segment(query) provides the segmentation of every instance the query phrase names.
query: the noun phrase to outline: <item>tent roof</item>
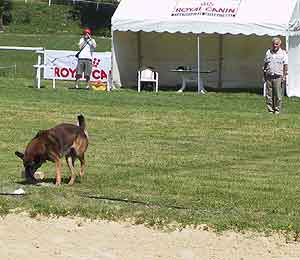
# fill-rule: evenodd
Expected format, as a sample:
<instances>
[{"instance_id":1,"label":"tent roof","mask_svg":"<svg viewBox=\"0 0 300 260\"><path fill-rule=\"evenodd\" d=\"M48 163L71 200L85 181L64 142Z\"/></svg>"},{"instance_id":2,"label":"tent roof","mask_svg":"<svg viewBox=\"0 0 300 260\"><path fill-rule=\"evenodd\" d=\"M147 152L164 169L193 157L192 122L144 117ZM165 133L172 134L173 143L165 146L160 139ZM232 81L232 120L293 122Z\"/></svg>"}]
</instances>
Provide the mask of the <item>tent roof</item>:
<instances>
[{"instance_id":1,"label":"tent roof","mask_svg":"<svg viewBox=\"0 0 300 260\"><path fill-rule=\"evenodd\" d=\"M252 34L261 35L286 35L292 15L296 5L299 4L299 0L274 1L275 0L122 0L112 18L112 30L126 31L165 32L176 33L174 32L189 33L218 33L223 34L227 33L234 34L243 34L248 35Z\"/></svg>"}]
</instances>

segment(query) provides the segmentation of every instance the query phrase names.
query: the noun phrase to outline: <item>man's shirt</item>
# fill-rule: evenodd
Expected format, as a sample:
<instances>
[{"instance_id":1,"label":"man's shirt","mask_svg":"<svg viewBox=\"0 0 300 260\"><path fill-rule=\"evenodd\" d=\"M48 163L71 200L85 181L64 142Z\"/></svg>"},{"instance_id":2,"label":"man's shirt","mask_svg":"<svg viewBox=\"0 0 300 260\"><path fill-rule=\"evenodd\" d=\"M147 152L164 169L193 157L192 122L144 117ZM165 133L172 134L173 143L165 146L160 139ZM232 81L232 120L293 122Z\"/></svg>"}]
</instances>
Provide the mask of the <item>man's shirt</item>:
<instances>
[{"instance_id":1,"label":"man's shirt","mask_svg":"<svg viewBox=\"0 0 300 260\"><path fill-rule=\"evenodd\" d=\"M276 74L277 75L283 76L283 67L288 64L288 56L285 50L282 50L281 48L276 52L271 52L273 51L269 49L266 53L265 57L264 62L266 65L265 70L266 68L266 73L272 75Z\"/></svg>"}]
</instances>

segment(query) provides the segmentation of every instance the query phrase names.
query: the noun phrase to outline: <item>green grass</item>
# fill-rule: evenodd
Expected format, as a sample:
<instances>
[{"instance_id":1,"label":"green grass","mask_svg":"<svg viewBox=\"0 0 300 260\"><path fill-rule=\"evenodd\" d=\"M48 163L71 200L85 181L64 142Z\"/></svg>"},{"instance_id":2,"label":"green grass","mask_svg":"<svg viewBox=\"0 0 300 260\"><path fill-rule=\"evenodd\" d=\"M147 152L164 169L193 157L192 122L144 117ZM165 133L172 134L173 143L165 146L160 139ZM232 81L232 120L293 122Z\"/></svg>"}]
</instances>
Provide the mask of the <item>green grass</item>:
<instances>
[{"instance_id":1,"label":"green grass","mask_svg":"<svg viewBox=\"0 0 300 260\"><path fill-rule=\"evenodd\" d=\"M298 227L300 222L300 194L299 189L300 175L299 148L300 144L299 133L300 125L299 114L300 104L297 98L284 98L284 113L278 116L266 114L263 96L247 93L220 93L210 92L204 96L189 92L182 95L172 92L161 92L157 93L123 90L109 93L105 92L67 90L67 83L58 82L58 89L54 90L50 87L51 82L46 82L46 87L38 90L31 87L32 81L25 79L16 81L12 79L0 78L0 107L2 115L0 119L0 153L2 166L0 170L0 191L11 191L21 186L29 194L21 198L0 196L0 214L5 214L11 210L25 210L32 214L77 215L93 218L116 219L131 219L138 223L163 226L176 222L181 226L206 223L220 230L228 229L285 230L289 227ZM21 161L13 154L17 150L22 150L39 129L45 129L61 122L75 122L77 113L84 113L86 117L90 136L90 144L87 154L87 178L71 187L66 184L69 174L65 163L63 170L65 183L60 187L39 187L22 184L20 173L22 166ZM54 164L48 163L41 168L47 175L47 181L54 182ZM147 204L88 198L86 194L124 200L139 201Z\"/></svg>"}]
</instances>

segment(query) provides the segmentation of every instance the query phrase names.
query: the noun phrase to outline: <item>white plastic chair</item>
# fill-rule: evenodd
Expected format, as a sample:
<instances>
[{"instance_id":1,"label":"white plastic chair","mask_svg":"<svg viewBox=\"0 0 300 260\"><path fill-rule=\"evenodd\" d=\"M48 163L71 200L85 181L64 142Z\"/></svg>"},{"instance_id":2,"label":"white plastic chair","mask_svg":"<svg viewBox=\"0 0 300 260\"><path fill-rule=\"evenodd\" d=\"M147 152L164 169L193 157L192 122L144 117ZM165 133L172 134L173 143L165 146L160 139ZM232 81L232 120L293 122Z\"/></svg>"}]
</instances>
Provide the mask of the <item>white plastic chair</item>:
<instances>
[{"instance_id":1,"label":"white plastic chair","mask_svg":"<svg viewBox=\"0 0 300 260\"><path fill-rule=\"evenodd\" d=\"M148 82L155 83L155 92L158 92L158 72L154 72L152 69L148 68L141 70L138 71L138 92L142 91L141 90L141 83L144 82Z\"/></svg>"}]
</instances>

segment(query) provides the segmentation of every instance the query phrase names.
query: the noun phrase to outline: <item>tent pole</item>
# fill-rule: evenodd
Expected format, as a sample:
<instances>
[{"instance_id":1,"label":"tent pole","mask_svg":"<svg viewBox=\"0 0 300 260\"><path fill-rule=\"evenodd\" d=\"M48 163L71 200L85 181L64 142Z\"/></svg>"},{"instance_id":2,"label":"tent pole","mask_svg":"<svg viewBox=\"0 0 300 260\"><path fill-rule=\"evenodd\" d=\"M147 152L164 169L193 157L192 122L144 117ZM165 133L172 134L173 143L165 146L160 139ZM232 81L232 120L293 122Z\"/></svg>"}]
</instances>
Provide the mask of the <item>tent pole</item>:
<instances>
[{"instance_id":1,"label":"tent pole","mask_svg":"<svg viewBox=\"0 0 300 260\"><path fill-rule=\"evenodd\" d=\"M111 91L113 88L113 84L112 86L113 80L113 70L114 64L113 60L115 55L114 44L114 40L113 42L114 36L114 32L112 28L111 29L111 57L110 72L108 77L107 86L107 91Z\"/></svg>"},{"instance_id":2,"label":"tent pole","mask_svg":"<svg viewBox=\"0 0 300 260\"><path fill-rule=\"evenodd\" d=\"M200 69L201 66L200 65L200 38L198 34L197 36L197 78L198 90L198 94L202 93L201 92L201 88L202 90L201 86Z\"/></svg>"},{"instance_id":3,"label":"tent pole","mask_svg":"<svg viewBox=\"0 0 300 260\"><path fill-rule=\"evenodd\" d=\"M141 31L138 31L137 34L137 51L138 65L137 63L138 67L138 70L141 69L142 65L141 47Z\"/></svg>"},{"instance_id":4,"label":"tent pole","mask_svg":"<svg viewBox=\"0 0 300 260\"><path fill-rule=\"evenodd\" d=\"M285 38L286 42L286 48L285 48L288 54L289 46L289 42L290 32L288 28L287 33L287 34ZM289 77L287 76L285 83L284 90L284 95L288 95L289 90L288 88L289 86L288 81ZM289 67L288 68L289 70Z\"/></svg>"},{"instance_id":5,"label":"tent pole","mask_svg":"<svg viewBox=\"0 0 300 260\"><path fill-rule=\"evenodd\" d=\"M222 82L223 74L222 76L223 68L223 35L219 35L219 52L218 69L218 87L219 89L222 88Z\"/></svg>"}]
</instances>

